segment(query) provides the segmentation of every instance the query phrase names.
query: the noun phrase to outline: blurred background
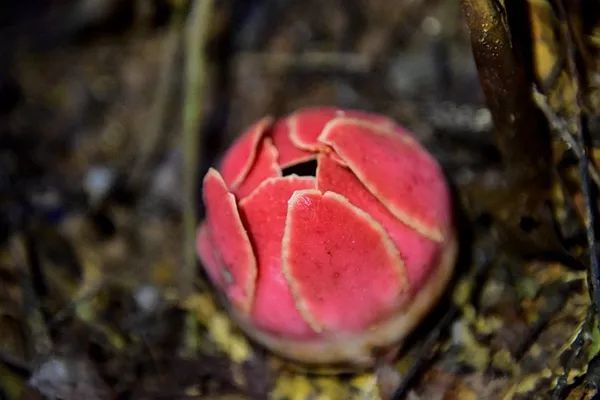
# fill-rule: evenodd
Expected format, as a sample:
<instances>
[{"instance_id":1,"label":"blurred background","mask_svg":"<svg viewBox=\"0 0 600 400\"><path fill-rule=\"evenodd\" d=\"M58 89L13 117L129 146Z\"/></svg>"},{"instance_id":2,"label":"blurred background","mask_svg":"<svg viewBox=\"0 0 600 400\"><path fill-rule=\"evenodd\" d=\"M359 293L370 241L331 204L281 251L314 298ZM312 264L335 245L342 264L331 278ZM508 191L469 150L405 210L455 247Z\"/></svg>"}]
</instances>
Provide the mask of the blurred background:
<instances>
[{"instance_id":1,"label":"blurred background","mask_svg":"<svg viewBox=\"0 0 600 400\"><path fill-rule=\"evenodd\" d=\"M568 123L575 100L557 95L569 92L568 48L560 33L561 13L554 2L532 1L528 12L505 10L502 1L463 1L439 0L348 0L344 1L288 0L20 0L0 4L0 399L224 399L265 398L312 399L389 398L401 385L408 398L531 398L531 393L556 398L595 398L598 366L592 362L600 344L587 286L591 204L577 168L583 154L568 144ZM281 116L303 106L335 105L387 114L413 131L442 164L453 185L464 220L464 253L452 298L453 309L442 308L414 337L404 355L384 372L321 378L296 372L247 341L223 313L193 259L193 230L203 211L199 196L201 177L245 126L265 115ZM598 137L597 50L600 45L597 6L584 10L567 7L568 18L575 16L589 55L589 95L585 130ZM540 100L534 113L514 99L531 99L532 84L538 84ZM493 38L495 47L471 47L470 25L474 38ZM421 347L430 332L443 333L433 346ZM475 57L479 62L488 102L481 87ZM453 317L443 327L436 324L449 311ZM490 75L510 83L509 89L491 80ZM473 18L474 9L491 20ZM496 36L502 26L512 35ZM509 46L511 37L524 45ZM593 163L583 168L595 174Z\"/></svg>"}]
</instances>

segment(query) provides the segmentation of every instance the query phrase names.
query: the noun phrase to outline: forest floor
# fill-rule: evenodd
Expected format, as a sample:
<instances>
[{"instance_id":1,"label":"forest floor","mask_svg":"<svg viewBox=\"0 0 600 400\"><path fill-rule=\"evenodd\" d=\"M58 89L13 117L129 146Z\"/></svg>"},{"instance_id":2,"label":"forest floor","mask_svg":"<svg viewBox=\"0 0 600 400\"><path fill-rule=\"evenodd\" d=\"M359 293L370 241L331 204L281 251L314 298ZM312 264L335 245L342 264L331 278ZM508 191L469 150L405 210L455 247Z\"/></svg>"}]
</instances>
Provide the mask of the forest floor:
<instances>
[{"instance_id":1,"label":"forest floor","mask_svg":"<svg viewBox=\"0 0 600 400\"><path fill-rule=\"evenodd\" d=\"M589 253L586 240L586 196L581 187L577 160L557 134L544 137L552 156L541 150L511 170L506 164L506 151L522 152L518 145L498 141L472 54L470 36L460 5L450 0L376 1L234 1L217 3L208 19L207 63L201 72L206 84L198 108L200 123L196 173L198 180L244 127L266 114L283 115L303 106L332 104L387 114L414 132L441 163L453 187L460 222L461 250L457 271L445 300L410 338L398 358L386 368L338 376L322 376L298 371L248 340L229 319L198 266L191 293L181 289L185 268L184 208L186 160L182 120L188 76L185 72L187 6L185 1L73 0L41 3L29 0L2 6L0 17L0 248L0 399L263 399L379 399L397 394L413 399L557 398L592 399L598 390L600 335L588 288ZM547 178L536 178L536 186L513 178L536 164L544 164ZM589 118L592 136L600 137L598 111ZM600 160L599 150L590 155Z\"/></svg>"}]
</instances>

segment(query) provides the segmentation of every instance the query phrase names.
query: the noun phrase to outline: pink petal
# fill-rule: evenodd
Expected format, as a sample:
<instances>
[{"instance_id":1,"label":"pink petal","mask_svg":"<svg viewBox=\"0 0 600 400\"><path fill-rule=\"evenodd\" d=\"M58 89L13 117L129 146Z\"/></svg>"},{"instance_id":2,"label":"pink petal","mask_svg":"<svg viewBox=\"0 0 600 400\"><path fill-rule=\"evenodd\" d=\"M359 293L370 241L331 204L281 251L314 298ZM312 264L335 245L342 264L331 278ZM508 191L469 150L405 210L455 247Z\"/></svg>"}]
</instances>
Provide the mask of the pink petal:
<instances>
[{"instance_id":1,"label":"pink petal","mask_svg":"<svg viewBox=\"0 0 600 400\"><path fill-rule=\"evenodd\" d=\"M237 187L247 175L254 162L256 156L257 148L263 135L272 123L272 118L266 117L255 123L236 140L225 154L221 162L219 169L228 187L233 188Z\"/></svg>"},{"instance_id":2,"label":"pink petal","mask_svg":"<svg viewBox=\"0 0 600 400\"><path fill-rule=\"evenodd\" d=\"M394 216L372 195L349 169L340 165L328 155L320 155L318 159L317 176L317 188L322 192L330 191L340 194L345 197L354 205L363 210L383 226L400 252L406 266L410 287L413 292L419 289L429 275L432 269L437 263L440 248L439 244L425 237L413 229L401 222Z\"/></svg>"},{"instance_id":3,"label":"pink petal","mask_svg":"<svg viewBox=\"0 0 600 400\"><path fill-rule=\"evenodd\" d=\"M301 313L316 330L324 329L339 332L351 332L362 331L377 322L387 317L402 304L407 288L406 273L399 254L393 243L379 223L363 211L353 205L341 195L331 192L323 194L316 190L296 191L289 202L282 252L284 274L291 287Z\"/></svg>"},{"instance_id":4,"label":"pink petal","mask_svg":"<svg viewBox=\"0 0 600 400\"><path fill-rule=\"evenodd\" d=\"M209 276L215 285L222 287L224 286L220 257L210 235L207 223L202 223L199 228L197 234L197 250L199 257Z\"/></svg>"},{"instance_id":5,"label":"pink petal","mask_svg":"<svg viewBox=\"0 0 600 400\"><path fill-rule=\"evenodd\" d=\"M307 108L294 113L288 118L290 129L290 138L294 145L302 149L312 151L329 151L323 143L318 141L318 137L322 132L327 123L338 117L344 117L369 122L374 124L389 127L387 128L396 126L392 120L385 116L358 110L348 110L332 107L317 107L313 108Z\"/></svg>"},{"instance_id":6,"label":"pink petal","mask_svg":"<svg viewBox=\"0 0 600 400\"><path fill-rule=\"evenodd\" d=\"M281 169L277 163L278 153L270 138L265 138L260 145L258 149L256 159L245 179L233 191L238 198L243 198L249 194L264 180L271 177L278 177L282 175Z\"/></svg>"},{"instance_id":7,"label":"pink petal","mask_svg":"<svg viewBox=\"0 0 600 400\"><path fill-rule=\"evenodd\" d=\"M281 250L288 200L296 190L315 188L315 181L313 177L300 177L292 175L287 177L277 178L271 178L265 181L249 196L240 201L240 212L248 228L257 257L258 269L258 275L254 305L252 311L252 318L255 323L262 328L276 333L300 337L308 337L315 333L298 312L295 303L281 269Z\"/></svg>"},{"instance_id":8,"label":"pink petal","mask_svg":"<svg viewBox=\"0 0 600 400\"><path fill-rule=\"evenodd\" d=\"M299 163L315 159L315 154L302 150L293 144L289 136L290 129L289 128L289 121L287 118L278 121L273 125L271 136L274 144L277 149L279 155L278 158L278 163L282 169Z\"/></svg>"},{"instance_id":9,"label":"pink petal","mask_svg":"<svg viewBox=\"0 0 600 400\"><path fill-rule=\"evenodd\" d=\"M338 156L343 160L373 195L378 198L389 211L403 222L433 240L442 241L450 222L450 198L443 174L435 160L410 137L400 135L394 130L387 129L380 126L355 120L339 118L330 123L318 139L333 147Z\"/></svg>"},{"instance_id":10,"label":"pink petal","mask_svg":"<svg viewBox=\"0 0 600 400\"><path fill-rule=\"evenodd\" d=\"M222 269L221 273L226 292L231 302L244 311L249 311L252 304L255 282L257 272L256 262L248 236L242 224L233 194L229 192L223 179L217 170L211 168L204 179L203 192L206 209L206 217L211 236L221 257L222 263Z\"/></svg>"},{"instance_id":11,"label":"pink petal","mask_svg":"<svg viewBox=\"0 0 600 400\"><path fill-rule=\"evenodd\" d=\"M330 121L335 118L340 110L332 107L323 107L319 108L309 108L296 112L288 117L290 130L289 136L294 145L301 149L312 151L320 151L326 149L323 143L319 143L317 139L321 133L325 125Z\"/></svg>"}]
</instances>

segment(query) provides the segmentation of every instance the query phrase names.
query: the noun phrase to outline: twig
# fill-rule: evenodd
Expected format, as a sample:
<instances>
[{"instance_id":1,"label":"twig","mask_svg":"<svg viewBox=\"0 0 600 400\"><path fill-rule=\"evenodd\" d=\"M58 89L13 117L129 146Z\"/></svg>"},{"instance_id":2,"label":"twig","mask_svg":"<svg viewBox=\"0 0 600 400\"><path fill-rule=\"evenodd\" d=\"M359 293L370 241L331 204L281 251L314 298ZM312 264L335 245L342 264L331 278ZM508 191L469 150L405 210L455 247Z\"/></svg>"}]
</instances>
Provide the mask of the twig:
<instances>
[{"instance_id":1,"label":"twig","mask_svg":"<svg viewBox=\"0 0 600 400\"><path fill-rule=\"evenodd\" d=\"M545 308L540 311L537 320L531 325L518 344L513 354L514 359L519 362L525 355L547 325L565 305L568 299L570 293L574 291L575 286L582 283L576 281L572 281L565 284L561 283L558 287L551 285L545 290L549 293L542 293L542 296L547 298Z\"/></svg>"},{"instance_id":2,"label":"twig","mask_svg":"<svg viewBox=\"0 0 600 400\"><path fill-rule=\"evenodd\" d=\"M212 10L213 0L194 0L185 28L185 93L183 109L183 134L182 143L184 155L184 171L183 183L184 189L183 212L184 238L184 258L180 275L180 289L183 296L192 292L196 266L195 247L196 212L197 202L196 193L198 180L197 175L197 169L201 152L200 127L206 80L206 68L205 49L208 33L208 27Z\"/></svg>"},{"instance_id":3,"label":"twig","mask_svg":"<svg viewBox=\"0 0 600 400\"><path fill-rule=\"evenodd\" d=\"M451 322L460 314L463 308L464 304L472 302L473 298L479 294L473 285L460 299L455 297L445 314L442 317L429 332L425 340L418 350L416 360L402 378L392 397L392 400L399 400L404 398L411 387L414 381L424 369L429 362L438 354L439 346L435 346L440 336ZM485 277L495 257L495 253L487 250L480 242L481 257L472 257L479 260L468 274L467 278L473 282L479 282Z\"/></svg>"},{"instance_id":4,"label":"twig","mask_svg":"<svg viewBox=\"0 0 600 400\"><path fill-rule=\"evenodd\" d=\"M566 24L566 29L561 29L567 51L567 67L573 79L573 83L578 109L575 121L577 135L575 137L582 151L582 156L578 161L581 180L581 187L586 209L585 223L586 227L586 236L589 250L590 264L589 276L591 283L591 296L597 313L600 315L600 263L596 232L596 203L593 197L592 188L590 180L589 167L590 162L588 154L589 132L588 133L587 119L583 114L584 106L580 86L582 82L582 78L577 67L575 59L576 55L576 50L573 44L573 28L567 14L562 0L555 1L559 18Z\"/></svg>"},{"instance_id":5,"label":"twig","mask_svg":"<svg viewBox=\"0 0 600 400\"><path fill-rule=\"evenodd\" d=\"M569 389L570 386L568 381L568 377L575 362L580 355L586 342L585 338L593 328L592 325L594 321L594 314L590 308L589 308L584 321L581 325L578 333L567 351L571 350L571 353L565 362L563 375L562 373L558 379L555 387L552 392L552 400L559 400L565 398L565 391Z\"/></svg>"},{"instance_id":6,"label":"twig","mask_svg":"<svg viewBox=\"0 0 600 400\"><path fill-rule=\"evenodd\" d=\"M497 0L461 0L462 8L470 31L473 54L476 63L480 81L494 123L496 142L501 154L510 188L527 189L523 195L537 200L540 192L547 192L550 184L551 148L545 120L533 101L529 92L531 62L529 58L529 44L530 33L525 11L526 2L501 2ZM519 212L519 202L510 202L506 204ZM531 210L541 209L542 205L536 209L532 203Z\"/></svg>"},{"instance_id":7,"label":"twig","mask_svg":"<svg viewBox=\"0 0 600 400\"><path fill-rule=\"evenodd\" d=\"M533 90L533 96L536 103L540 109L545 115L551 126L565 143L570 147L578 160L579 160L585 157L585 153L581 146L569 129L568 124L553 111L547 101L546 97L534 85ZM589 174L599 188L600 186L600 175L595 167L592 163L588 163Z\"/></svg>"},{"instance_id":8,"label":"twig","mask_svg":"<svg viewBox=\"0 0 600 400\"><path fill-rule=\"evenodd\" d=\"M43 293L38 286L42 283L35 283L36 279L34 275L41 274L40 262L31 233L27 232L18 239L14 244L12 251L16 263L22 265L23 269L28 269L29 273L25 274L22 284L22 288L24 304L23 308L26 321L27 332L27 337L29 345L29 352L35 357L45 356L50 353L53 345L48 329L41 298L46 292L45 280L43 286ZM37 277L38 280L43 278Z\"/></svg>"},{"instance_id":9,"label":"twig","mask_svg":"<svg viewBox=\"0 0 600 400\"><path fill-rule=\"evenodd\" d=\"M458 314L459 310L457 306L453 304L443 317L438 321L433 329L429 333L426 339L419 348L417 359L402 378L402 380L393 395L391 400L401 400L410 388L415 378L423 369L427 362L428 362L438 353L435 345L441 334L447 326L455 317Z\"/></svg>"},{"instance_id":10,"label":"twig","mask_svg":"<svg viewBox=\"0 0 600 400\"><path fill-rule=\"evenodd\" d=\"M11 355L1 352L0 353L0 363L10 370L16 374L20 376L27 377L31 374L31 366L26 362Z\"/></svg>"}]
</instances>

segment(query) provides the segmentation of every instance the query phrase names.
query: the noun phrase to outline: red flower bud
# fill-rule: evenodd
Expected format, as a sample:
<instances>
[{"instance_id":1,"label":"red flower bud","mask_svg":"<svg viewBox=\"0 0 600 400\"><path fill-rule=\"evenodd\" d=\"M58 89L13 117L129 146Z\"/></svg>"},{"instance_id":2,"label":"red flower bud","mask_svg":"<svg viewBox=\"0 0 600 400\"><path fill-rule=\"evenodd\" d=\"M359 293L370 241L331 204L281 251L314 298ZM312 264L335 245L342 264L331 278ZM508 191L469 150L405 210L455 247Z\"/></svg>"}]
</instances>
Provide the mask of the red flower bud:
<instances>
[{"instance_id":1,"label":"red flower bud","mask_svg":"<svg viewBox=\"0 0 600 400\"><path fill-rule=\"evenodd\" d=\"M456 243L452 225L450 195L440 166L411 134L386 117L369 113L331 108L304 109L276 122L267 117L252 125L232 146L225 155L218 171L212 168L204 179L204 199L207 216L198 233L198 252L208 274L215 285L226 294L232 315L250 336L283 356L307 363L349 363L368 365L374 362L374 350L399 344L436 302L451 275L456 251ZM316 176L282 175L282 169L316 159Z\"/></svg>"}]
</instances>

